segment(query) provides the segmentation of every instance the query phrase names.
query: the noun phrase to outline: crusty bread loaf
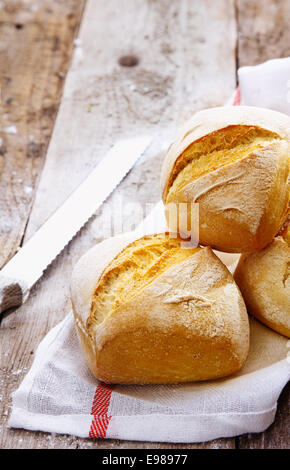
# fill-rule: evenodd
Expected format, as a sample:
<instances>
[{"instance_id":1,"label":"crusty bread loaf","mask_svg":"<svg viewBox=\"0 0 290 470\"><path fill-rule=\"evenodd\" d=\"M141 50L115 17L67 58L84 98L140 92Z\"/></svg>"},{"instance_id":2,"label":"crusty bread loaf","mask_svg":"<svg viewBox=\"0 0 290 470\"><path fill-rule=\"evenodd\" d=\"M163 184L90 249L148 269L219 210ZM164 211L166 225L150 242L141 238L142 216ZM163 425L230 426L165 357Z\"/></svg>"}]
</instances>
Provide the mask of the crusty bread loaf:
<instances>
[{"instance_id":1,"label":"crusty bread loaf","mask_svg":"<svg viewBox=\"0 0 290 470\"><path fill-rule=\"evenodd\" d=\"M275 240L260 252L249 254L242 254L234 275L236 281L242 293L249 312L266 325L281 334L290 337L290 229L289 223Z\"/></svg>"},{"instance_id":2,"label":"crusty bread loaf","mask_svg":"<svg viewBox=\"0 0 290 470\"><path fill-rule=\"evenodd\" d=\"M186 222L190 227L190 217L181 219L178 227L174 218L169 215L176 209L176 203L199 203L199 240L202 245L209 245L221 251L230 252L253 252L262 249L273 240L286 218L289 195L290 117L268 109L240 106L208 109L197 113L187 124L175 141L169 148L163 164L161 181L164 201L170 229L174 231L187 232Z\"/></svg>"},{"instance_id":3,"label":"crusty bread loaf","mask_svg":"<svg viewBox=\"0 0 290 470\"><path fill-rule=\"evenodd\" d=\"M97 245L81 258L73 273L71 288L72 300L76 326L81 346L88 365L96 378L108 383L136 384L157 383L173 383L203 380L227 376L239 370L245 362L249 346L249 327L245 304L231 274L209 247L184 248L180 239L170 238L168 234L157 234L137 239L135 234L127 234L109 239Z\"/></svg>"}]
</instances>

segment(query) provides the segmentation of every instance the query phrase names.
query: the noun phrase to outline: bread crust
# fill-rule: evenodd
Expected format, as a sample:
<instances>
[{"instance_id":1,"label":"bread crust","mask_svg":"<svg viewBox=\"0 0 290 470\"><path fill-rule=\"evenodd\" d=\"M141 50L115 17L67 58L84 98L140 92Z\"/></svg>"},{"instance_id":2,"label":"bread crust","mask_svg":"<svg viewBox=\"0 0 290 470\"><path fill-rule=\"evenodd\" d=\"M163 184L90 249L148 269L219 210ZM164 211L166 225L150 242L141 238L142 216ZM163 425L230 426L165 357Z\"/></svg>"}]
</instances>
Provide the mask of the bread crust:
<instances>
[{"instance_id":1,"label":"bread crust","mask_svg":"<svg viewBox=\"0 0 290 470\"><path fill-rule=\"evenodd\" d=\"M168 150L162 168L161 183L164 203L167 210L167 219L171 230L176 230L176 227L171 227L170 218L171 205L182 202L199 203L199 240L202 245L209 245L218 250L228 252L254 252L262 249L272 241L286 218L289 201L289 166L290 144L290 118L284 114L261 108L239 106L231 107L215 108L199 112L191 119ZM235 129L235 126L252 126L260 132L268 131L279 138L267 142L243 157L212 169L171 192L173 175L184 152L194 143L207 136L216 135L223 129ZM187 232L181 221L179 232Z\"/></svg>"},{"instance_id":2,"label":"bread crust","mask_svg":"<svg viewBox=\"0 0 290 470\"><path fill-rule=\"evenodd\" d=\"M247 306L249 313L266 325L286 337L290 338L290 247L283 237L281 236L275 238L273 242L263 250L257 253L247 254L242 255L235 272L234 277L241 291Z\"/></svg>"},{"instance_id":3,"label":"bread crust","mask_svg":"<svg viewBox=\"0 0 290 470\"><path fill-rule=\"evenodd\" d=\"M131 234L107 240L91 249L79 262L72 273L71 294L76 327L82 350L87 363L95 377L107 383L140 384L157 383L173 383L203 380L227 376L239 370L245 362L249 347L249 330L248 319L244 302L231 274L209 247L198 250L186 260L171 267L139 291L135 297L120 305L115 309L100 323L89 329L87 327L91 312L91 302L96 285L105 268L125 247L135 239L135 235Z\"/></svg>"}]
</instances>

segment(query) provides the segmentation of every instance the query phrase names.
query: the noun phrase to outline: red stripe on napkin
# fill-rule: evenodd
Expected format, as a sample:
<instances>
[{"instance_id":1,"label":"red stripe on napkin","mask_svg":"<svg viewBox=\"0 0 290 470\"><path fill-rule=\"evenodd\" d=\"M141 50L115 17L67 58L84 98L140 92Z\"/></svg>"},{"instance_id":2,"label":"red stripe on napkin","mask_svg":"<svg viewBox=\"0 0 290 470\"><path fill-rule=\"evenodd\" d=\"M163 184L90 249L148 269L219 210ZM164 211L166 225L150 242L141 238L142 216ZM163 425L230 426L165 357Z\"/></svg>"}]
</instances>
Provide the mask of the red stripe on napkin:
<instances>
[{"instance_id":1,"label":"red stripe on napkin","mask_svg":"<svg viewBox=\"0 0 290 470\"><path fill-rule=\"evenodd\" d=\"M236 92L234 98L233 105L240 105L241 101L241 97L240 86L238 86L236 90Z\"/></svg>"},{"instance_id":2,"label":"red stripe on napkin","mask_svg":"<svg viewBox=\"0 0 290 470\"><path fill-rule=\"evenodd\" d=\"M108 415L108 411L112 392L112 389L104 384L100 384L96 389L92 407L91 413L93 417L89 433L89 437L96 438L105 438L110 420L111 416Z\"/></svg>"}]
</instances>

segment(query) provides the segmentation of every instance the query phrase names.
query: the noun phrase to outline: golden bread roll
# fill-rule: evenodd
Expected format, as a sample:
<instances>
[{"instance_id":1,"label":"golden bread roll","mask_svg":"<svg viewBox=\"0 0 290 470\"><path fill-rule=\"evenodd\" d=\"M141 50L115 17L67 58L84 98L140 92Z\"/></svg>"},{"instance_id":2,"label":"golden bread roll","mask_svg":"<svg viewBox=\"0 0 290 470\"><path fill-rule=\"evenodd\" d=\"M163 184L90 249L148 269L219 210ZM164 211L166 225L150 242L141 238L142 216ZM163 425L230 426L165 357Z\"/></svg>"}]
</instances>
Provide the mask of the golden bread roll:
<instances>
[{"instance_id":1,"label":"golden bread roll","mask_svg":"<svg viewBox=\"0 0 290 470\"><path fill-rule=\"evenodd\" d=\"M171 231L187 232L187 226L190 227L190 210L187 221L185 216L179 217L179 227L174 216L177 203L199 203L199 241L201 245L209 245L218 250L228 252L252 252L260 250L273 240L286 218L289 196L290 118L284 114L266 109L242 106L230 106L205 110L197 113L187 124L168 150L163 164L161 180L163 199L166 209L168 223ZM180 214L185 210L179 206Z\"/></svg>"},{"instance_id":2,"label":"golden bread roll","mask_svg":"<svg viewBox=\"0 0 290 470\"><path fill-rule=\"evenodd\" d=\"M290 338L290 231L288 225L280 236L276 237L273 242L260 252L242 255L236 269L234 277L242 293L249 312L259 320L277 332Z\"/></svg>"},{"instance_id":3,"label":"golden bread roll","mask_svg":"<svg viewBox=\"0 0 290 470\"><path fill-rule=\"evenodd\" d=\"M74 270L72 278L71 291L75 322L82 350L87 363L95 377L107 383L134 384L173 383L204 380L227 376L239 370L245 362L249 346L249 329L248 318L244 302L231 274L209 247L203 248L185 248L179 239L170 238L168 234L155 234L137 239L133 233L109 239L97 245L81 258Z\"/></svg>"}]
</instances>

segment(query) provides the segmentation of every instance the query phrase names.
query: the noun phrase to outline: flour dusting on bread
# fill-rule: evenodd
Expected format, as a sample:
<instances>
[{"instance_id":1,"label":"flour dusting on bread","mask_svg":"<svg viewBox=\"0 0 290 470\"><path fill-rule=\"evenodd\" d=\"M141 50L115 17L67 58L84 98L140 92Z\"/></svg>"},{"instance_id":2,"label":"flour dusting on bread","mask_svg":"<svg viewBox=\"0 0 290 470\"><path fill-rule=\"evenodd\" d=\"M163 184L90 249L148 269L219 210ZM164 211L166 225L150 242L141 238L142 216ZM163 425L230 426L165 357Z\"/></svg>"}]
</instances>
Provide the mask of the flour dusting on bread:
<instances>
[{"instance_id":1,"label":"flour dusting on bread","mask_svg":"<svg viewBox=\"0 0 290 470\"><path fill-rule=\"evenodd\" d=\"M230 273L209 247L203 248L184 248L179 239L172 239L166 234L157 234L144 238L132 239L110 260L102 271L98 268L98 275L87 291L79 290L77 271L84 275L86 260L77 268L74 277L74 309L78 334L83 352L88 364L94 375L105 382L116 383L172 383L220 377L231 374L241 368L247 356L249 344L249 330L247 314L239 292ZM88 278L92 275L93 266L98 264L102 257L102 244L92 251ZM90 297L90 303L86 304L86 315L77 310L83 303L78 301L79 296ZM100 311L104 305L106 310ZM115 246L114 238L111 245Z\"/></svg>"},{"instance_id":2,"label":"flour dusting on bread","mask_svg":"<svg viewBox=\"0 0 290 470\"><path fill-rule=\"evenodd\" d=\"M274 237L285 220L289 199L290 117L273 111L250 107L227 107L211 109L197 113L187 125L184 135L180 134L170 147L164 159L161 179L163 192L163 200L167 210L167 218L169 227L175 219L171 216L172 210L180 214L179 203L199 203L199 240L202 245L209 245L218 250L228 252L253 252L264 248ZM190 213L187 218L179 218L179 232L187 232L186 224L190 227Z\"/></svg>"}]
</instances>

